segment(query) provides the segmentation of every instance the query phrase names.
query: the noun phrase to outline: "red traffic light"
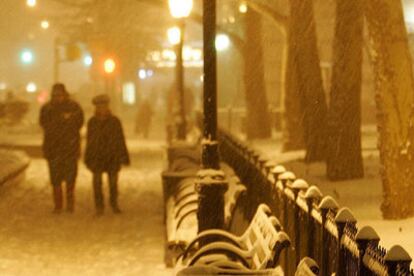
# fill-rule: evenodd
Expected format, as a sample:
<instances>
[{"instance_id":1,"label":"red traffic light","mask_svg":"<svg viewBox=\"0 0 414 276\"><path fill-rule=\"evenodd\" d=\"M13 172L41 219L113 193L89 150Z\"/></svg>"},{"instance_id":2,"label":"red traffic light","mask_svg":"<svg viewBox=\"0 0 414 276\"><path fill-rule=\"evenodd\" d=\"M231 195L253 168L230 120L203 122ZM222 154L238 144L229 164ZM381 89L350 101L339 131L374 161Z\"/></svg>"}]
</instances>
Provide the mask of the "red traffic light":
<instances>
[{"instance_id":1,"label":"red traffic light","mask_svg":"<svg viewBox=\"0 0 414 276\"><path fill-rule=\"evenodd\" d=\"M116 65L115 61L111 58L107 58L106 60L105 58L104 65L104 72L108 74L112 74L115 70L116 69Z\"/></svg>"}]
</instances>

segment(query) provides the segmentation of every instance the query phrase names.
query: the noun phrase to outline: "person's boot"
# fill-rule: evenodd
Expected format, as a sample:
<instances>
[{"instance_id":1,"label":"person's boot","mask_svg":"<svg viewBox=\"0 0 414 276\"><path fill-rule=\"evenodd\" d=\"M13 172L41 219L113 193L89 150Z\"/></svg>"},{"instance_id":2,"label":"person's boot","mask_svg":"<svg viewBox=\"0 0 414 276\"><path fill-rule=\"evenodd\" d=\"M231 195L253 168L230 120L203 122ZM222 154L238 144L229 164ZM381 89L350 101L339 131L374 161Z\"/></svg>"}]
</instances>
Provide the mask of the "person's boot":
<instances>
[{"instance_id":1,"label":"person's boot","mask_svg":"<svg viewBox=\"0 0 414 276\"><path fill-rule=\"evenodd\" d=\"M53 186L53 188L54 205L55 205L53 212L58 214L59 213L62 211L62 200L63 202L62 193L62 189L61 185L57 185Z\"/></svg>"},{"instance_id":2,"label":"person's boot","mask_svg":"<svg viewBox=\"0 0 414 276\"><path fill-rule=\"evenodd\" d=\"M112 210L114 214L121 214L122 212L119 207L117 203L111 203Z\"/></svg>"},{"instance_id":3,"label":"person's boot","mask_svg":"<svg viewBox=\"0 0 414 276\"><path fill-rule=\"evenodd\" d=\"M70 213L73 213L74 211L74 191L75 185L73 184L67 184L66 189L66 194L67 202L66 211Z\"/></svg>"}]
</instances>

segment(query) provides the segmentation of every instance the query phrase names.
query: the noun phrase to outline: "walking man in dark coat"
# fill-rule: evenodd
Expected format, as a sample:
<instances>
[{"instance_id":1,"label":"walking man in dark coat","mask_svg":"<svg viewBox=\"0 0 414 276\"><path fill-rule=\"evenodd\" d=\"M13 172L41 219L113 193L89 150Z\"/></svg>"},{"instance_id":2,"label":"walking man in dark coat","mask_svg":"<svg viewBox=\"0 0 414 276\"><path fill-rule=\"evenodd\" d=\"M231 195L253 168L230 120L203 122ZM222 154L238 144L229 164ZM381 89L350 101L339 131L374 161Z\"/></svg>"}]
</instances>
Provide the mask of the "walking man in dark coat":
<instances>
[{"instance_id":1,"label":"walking man in dark coat","mask_svg":"<svg viewBox=\"0 0 414 276\"><path fill-rule=\"evenodd\" d=\"M117 199L118 195L118 189L117 185L118 179L118 175L122 165L129 165L130 162L122 126L120 121L116 116L112 115L109 106L109 97L106 95L100 95L93 98L93 103L96 107L95 115L88 121L87 132L87 141L85 157L86 166L93 172L93 180L96 214L99 216L103 214L104 206L104 202L102 190L102 173L108 173L110 197L110 204L114 213L120 213Z\"/></svg>"},{"instance_id":2,"label":"walking man in dark coat","mask_svg":"<svg viewBox=\"0 0 414 276\"><path fill-rule=\"evenodd\" d=\"M54 210L55 213L61 213L63 203L62 192L62 183L66 181L66 203L68 212L73 212L74 208L74 192L77 173L78 160L80 156L80 130L84 121L84 117L83 112L79 104L70 99L69 95L62 83L57 83L52 87L51 100L41 108L39 121L44 133L43 149L44 155L48 162L51 183L53 188Z\"/></svg>"}]
</instances>

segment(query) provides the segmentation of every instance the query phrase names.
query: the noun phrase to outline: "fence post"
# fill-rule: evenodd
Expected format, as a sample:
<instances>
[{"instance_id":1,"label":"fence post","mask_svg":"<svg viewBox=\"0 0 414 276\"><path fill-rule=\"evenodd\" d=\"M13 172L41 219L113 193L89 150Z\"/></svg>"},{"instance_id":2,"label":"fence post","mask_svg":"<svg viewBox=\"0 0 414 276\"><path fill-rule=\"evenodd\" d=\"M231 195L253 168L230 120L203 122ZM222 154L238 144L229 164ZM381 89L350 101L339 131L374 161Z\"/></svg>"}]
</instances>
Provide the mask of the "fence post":
<instances>
[{"instance_id":1,"label":"fence post","mask_svg":"<svg viewBox=\"0 0 414 276\"><path fill-rule=\"evenodd\" d=\"M281 200L283 215L283 226L288 232L288 211L287 213L288 205L288 200L286 196L285 195L285 190L290 182L293 182L296 178L295 174L292 172L288 171L283 173L279 176L279 179L282 185L281 194L280 198ZM285 250L284 260L285 270L285 275L289 275L289 251Z\"/></svg>"},{"instance_id":2,"label":"fence post","mask_svg":"<svg viewBox=\"0 0 414 276\"><path fill-rule=\"evenodd\" d=\"M358 247L359 253L358 263L359 269L359 274L357 274L363 276L365 275L369 275L369 269L364 265L363 260L365 253L367 248L370 243L374 243L374 245L378 245L380 239L378 235L374 229L369 226L365 226L359 230L356 235L355 238ZM390 274L393 275L395 274Z\"/></svg>"},{"instance_id":3,"label":"fence post","mask_svg":"<svg viewBox=\"0 0 414 276\"><path fill-rule=\"evenodd\" d=\"M224 211L224 194L228 188L228 184L225 180L225 177L223 172L219 170L209 169L199 170L197 176L197 180L195 185L195 189L199 195L199 200L198 198L199 206L197 211L198 227L198 232L210 229L222 229L224 225L224 220L225 216ZM203 241L204 244L210 241Z\"/></svg>"},{"instance_id":4,"label":"fence post","mask_svg":"<svg viewBox=\"0 0 414 276\"><path fill-rule=\"evenodd\" d=\"M269 183L271 183L271 189L272 197L274 200L274 204L272 204L273 207L275 211L275 217L276 215L279 219L283 219L281 217L281 204L280 206L281 198L281 194L277 187L277 183L281 174L287 170L283 167L284 166L279 165L270 170L273 177L273 180Z\"/></svg>"},{"instance_id":5,"label":"fence post","mask_svg":"<svg viewBox=\"0 0 414 276\"><path fill-rule=\"evenodd\" d=\"M322 198L322 194L318 187L316 186L310 186L305 194L305 199L307 204L308 210L308 234L307 232L308 239L307 243L308 245L307 252L307 256L312 257L310 258L315 258L314 253L314 247L315 229L312 217L312 212L315 201L316 202Z\"/></svg>"},{"instance_id":6,"label":"fence post","mask_svg":"<svg viewBox=\"0 0 414 276\"><path fill-rule=\"evenodd\" d=\"M300 192L305 190L308 189L309 185L308 184L305 180L301 179L296 179L292 184L290 187L292 190L294 194L294 202L295 200L294 209L294 237L294 249L296 254L295 255L296 260L295 263L296 267L299 263L301 258L301 245L300 224L300 208L296 201L298 197Z\"/></svg>"},{"instance_id":7,"label":"fence post","mask_svg":"<svg viewBox=\"0 0 414 276\"><path fill-rule=\"evenodd\" d=\"M356 219L348 207L342 207L338 212L335 218L335 222L337 227L338 232L337 251L338 257L337 255L337 260L336 275L341 276L346 274L346 261L344 258L344 254L342 254L342 239L346 225L347 223L354 224L356 223Z\"/></svg>"},{"instance_id":8,"label":"fence post","mask_svg":"<svg viewBox=\"0 0 414 276\"><path fill-rule=\"evenodd\" d=\"M269 160L265 163L264 168L264 169L266 176L267 180L271 180L270 175L272 171L272 170L276 165L275 161Z\"/></svg>"},{"instance_id":9,"label":"fence post","mask_svg":"<svg viewBox=\"0 0 414 276\"><path fill-rule=\"evenodd\" d=\"M281 165L278 165L274 167L271 171L271 172L273 176L274 181L275 185L276 183L279 179L279 175L280 175L285 172L286 172L286 168L285 167Z\"/></svg>"},{"instance_id":10,"label":"fence post","mask_svg":"<svg viewBox=\"0 0 414 276\"><path fill-rule=\"evenodd\" d=\"M322 244L321 261L322 275L329 275L328 270L328 265L329 259L328 255L329 251L329 246L327 240L327 232L325 226L327 219L327 215L329 211L330 210L334 210L338 209L338 205L336 201L330 196L325 196L321 201L318 207L321 211L322 222L321 229L321 240Z\"/></svg>"},{"instance_id":11,"label":"fence post","mask_svg":"<svg viewBox=\"0 0 414 276\"><path fill-rule=\"evenodd\" d=\"M396 275L397 270L397 266L399 265L403 268L404 268L408 271L409 271L411 262L412 260L411 258L404 248L399 245L394 245L386 254L384 258L387 269L389 275Z\"/></svg>"}]
</instances>

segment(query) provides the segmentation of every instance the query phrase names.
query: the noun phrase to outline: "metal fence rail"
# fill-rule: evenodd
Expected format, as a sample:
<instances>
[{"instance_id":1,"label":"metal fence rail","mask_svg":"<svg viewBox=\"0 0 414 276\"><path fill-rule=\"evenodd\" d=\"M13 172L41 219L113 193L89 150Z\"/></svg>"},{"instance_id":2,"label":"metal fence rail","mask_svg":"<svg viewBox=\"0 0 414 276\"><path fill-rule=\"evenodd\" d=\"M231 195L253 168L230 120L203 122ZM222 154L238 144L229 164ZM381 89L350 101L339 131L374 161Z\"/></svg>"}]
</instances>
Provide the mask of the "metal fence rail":
<instances>
[{"instance_id":1,"label":"metal fence rail","mask_svg":"<svg viewBox=\"0 0 414 276\"><path fill-rule=\"evenodd\" d=\"M312 258L320 265L322 275L330 275L334 273L338 275L402 275L414 276L414 272L410 269L411 259L407 252L400 246L394 246L388 251L379 245L380 238L372 227L367 226L360 229L356 227L356 220L348 208L340 208L333 198L329 196L324 197L316 186L309 186L303 179L297 179L292 172L286 172L282 173L281 168L263 158L243 142L224 130L219 130L220 151L222 159L232 167L245 185L247 189L246 204L242 207L246 219L250 220L258 205L263 202L269 205L274 213L282 223L285 231L291 239L292 249L282 256L281 263L286 275L292 275L301 259L307 256Z\"/></svg>"}]
</instances>

